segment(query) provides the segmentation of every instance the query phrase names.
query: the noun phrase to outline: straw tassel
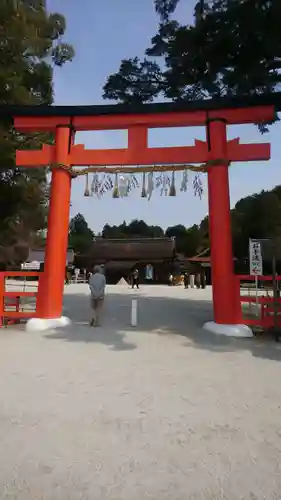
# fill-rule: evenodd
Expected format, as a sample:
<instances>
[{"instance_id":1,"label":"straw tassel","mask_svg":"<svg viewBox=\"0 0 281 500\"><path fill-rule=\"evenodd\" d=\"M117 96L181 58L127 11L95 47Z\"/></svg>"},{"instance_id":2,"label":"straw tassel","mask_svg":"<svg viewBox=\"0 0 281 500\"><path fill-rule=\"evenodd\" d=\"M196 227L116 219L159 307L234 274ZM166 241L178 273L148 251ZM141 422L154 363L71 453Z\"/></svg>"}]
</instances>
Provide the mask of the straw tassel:
<instances>
[{"instance_id":1,"label":"straw tassel","mask_svg":"<svg viewBox=\"0 0 281 500\"><path fill-rule=\"evenodd\" d=\"M119 194L118 181L118 175L116 172L115 177L115 181L113 191L113 198L119 198Z\"/></svg>"},{"instance_id":2,"label":"straw tassel","mask_svg":"<svg viewBox=\"0 0 281 500\"><path fill-rule=\"evenodd\" d=\"M142 198L146 198L147 194L146 192L145 181L145 173L143 173L142 183L142 187L141 196Z\"/></svg>"},{"instance_id":3,"label":"straw tassel","mask_svg":"<svg viewBox=\"0 0 281 500\"><path fill-rule=\"evenodd\" d=\"M153 176L153 172L150 172L148 175L147 187L147 191L148 201L150 200L153 192L154 186Z\"/></svg>"},{"instance_id":4,"label":"straw tassel","mask_svg":"<svg viewBox=\"0 0 281 500\"><path fill-rule=\"evenodd\" d=\"M86 182L84 194L85 197L89 197L90 196L89 183L89 177L87 172L86 175Z\"/></svg>"},{"instance_id":5,"label":"straw tassel","mask_svg":"<svg viewBox=\"0 0 281 500\"><path fill-rule=\"evenodd\" d=\"M187 192L188 186L188 171L189 170L185 169L182 174L182 178L180 191L183 192Z\"/></svg>"},{"instance_id":6,"label":"straw tassel","mask_svg":"<svg viewBox=\"0 0 281 500\"><path fill-rule=\"evenodd\" d=\"M173 197L176 196L175 178L175 173L173 170L172 175L172 179L170 187L169 196Z\"/></svg>"}]
</instances>

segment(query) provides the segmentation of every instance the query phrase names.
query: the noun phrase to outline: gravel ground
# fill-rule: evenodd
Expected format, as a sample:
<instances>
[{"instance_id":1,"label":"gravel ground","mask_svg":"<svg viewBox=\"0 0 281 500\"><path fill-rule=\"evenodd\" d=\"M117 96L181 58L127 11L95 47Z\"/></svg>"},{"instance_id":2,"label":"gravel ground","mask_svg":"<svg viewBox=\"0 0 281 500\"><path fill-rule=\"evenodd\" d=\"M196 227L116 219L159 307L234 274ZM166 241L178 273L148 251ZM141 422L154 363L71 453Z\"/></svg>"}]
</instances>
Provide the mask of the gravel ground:
<instances>
[{"instance_id":1,"label":"gravel ground","mask_svg":"<svg viewBox=\"0 0 281 500\"><path fill-rule=\"evenodd\" d=\"M263 499L281 499L281 351L279 345L269 340L241 339L214 336L200 328L203 322L212 318L210 290L186 290L176 287L143 287L137 292L124 287L108 287L103 326L94 330L87 327L90 314L87 285L68 285L65 296L65 312L73 321L72 326L64 330L34 335L26 334L23 328L0 329L0 499L39 500L108 500ZM130 328L131 300L138 296L139 327Z\"/></svg>"}]
</instances>

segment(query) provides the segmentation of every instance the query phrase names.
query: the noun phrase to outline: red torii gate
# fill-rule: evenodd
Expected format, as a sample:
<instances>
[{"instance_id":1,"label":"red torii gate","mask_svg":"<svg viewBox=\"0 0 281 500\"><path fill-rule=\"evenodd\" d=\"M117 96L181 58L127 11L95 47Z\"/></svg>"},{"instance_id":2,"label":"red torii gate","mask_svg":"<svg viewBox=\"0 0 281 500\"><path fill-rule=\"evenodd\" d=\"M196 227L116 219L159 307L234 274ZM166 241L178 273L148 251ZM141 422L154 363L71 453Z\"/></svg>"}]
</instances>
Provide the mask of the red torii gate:
<instances>
[{"instance_id":1,"label":"red torii gate","mask_svg":"<svg viewBox=\"0 0 281 500\"><path fill-rule=\"evenodd\" d=\"M273 104L261 105L255 99L244 101L222 99L180 104L161 104L143 105L136 108L121 105L85 106L56 106L14 107L11 112L14 118L14 127L21 132L55 132L55 142L53 146L44 145L42 149L37 151L24 150L16 151L16 165L22 167L42 167L53 165L44 274L40 282L38 297L37 316L42 319L60 319L62 312L62 307L68 234L72 171L72 166L93 166L173 164L206 164L208 176L209 214L213 292L214 324L208 324L209 329L223 333L243 335L238 323L238 301L233 284L233 262L228 169L230 162L270 160L270 144L240 144L239 139L227 141L227 125L249 123L272 122L276 113ZM148 129L153 128L205 126L207 138L206 142L196 140L193 146L180 147L148 148ZM82 145L74 145L75 131L124 129L128 131L128 145L127 149L88 150Z\"/></svg>"}]
</instances>

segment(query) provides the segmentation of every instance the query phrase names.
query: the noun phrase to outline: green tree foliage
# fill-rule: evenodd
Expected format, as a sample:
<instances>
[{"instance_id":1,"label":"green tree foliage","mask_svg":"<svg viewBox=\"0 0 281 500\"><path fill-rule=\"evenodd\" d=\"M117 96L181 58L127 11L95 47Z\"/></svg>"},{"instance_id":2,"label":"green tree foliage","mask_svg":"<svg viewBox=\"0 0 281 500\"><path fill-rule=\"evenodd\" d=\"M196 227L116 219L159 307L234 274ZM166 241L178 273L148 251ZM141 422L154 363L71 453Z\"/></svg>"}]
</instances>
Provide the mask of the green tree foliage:
<instances>
[{"instance_id":1,"label":"green tree foliage","mask_svg":"<svg viewBox=\"0 0 281 500\"><path fill-rule=\"evenodd\" d=\"M176 239L176 247L178 252L187 256L191 256L195 255L203 240L200 235L200 227L195 225L189 228L186 228L182 225L178 225L168 228L165 232L160 226L148 225L142 220L133 220L128 224L124 221L120 226L111 226L107 224L103 227L102 236L104 238L146 238L173 237Z\"/></svg>"},{"instance_id":2,"label":"green tree foliage","mask_svg":"<svg viewBox=\"0 0 281 500\"><path fill-rule=\"evenodd\" d=\"M0 5L0 104L51 104L53 100L53 90L52 83L54 66L60 66L73 58L73 48L62 41L65 29L65 18L59 14L47 12L45 0L1 0ZM36 232L46 226L46 215L48 204L48 188L45 169L20 169L15 167L15 150L20 148L27 149L36 149L44 142L50 142L52 137L40 134L22 135L14 130L10 121L0 123L0 230L2 242L6 245L15 244L20 241L31 243Z\"/></svg>"},{"instance_id":3,"label":"green tree foliage","mask_svg":"<svg viewBox=\"0 0 281 500\"><path fill-rule=\"evenodd\" d=\"M233 248L234 255L239 259L243 259L248 256L248 252L249 238L256 239L261 239L281 237L281 186L276 186L273 190L267 191L263 191L258 194L254 194L238 201L231 212L232 220ZM159 226L151 226L147 224L142 220L134 220L128 225L125 221L120 225L116 226L105 225L102 232L102 238L137 238L170 237L174 237L176 241L176 250L187 257L191 257L199 254L210 248L209 228L209 220L206 216L199 225L194 225L187 228L181 224L169 227L165 231Z\"/></svg>"},{"instance_id":4,"label":"green tree foliage","mask_svg":"<svg viewBox=\"0 0 281 500\"><path fill-rule=\"evenodd\" d=\"M104 238L132 238L136 237L140 238L142 237L146 238L163 237L164 233L163 229L159 226L153 226L148 225L142 220L133 220L128 226L125 221L121 225L117 226L111 226L107 224L103 227L102 236Z\"/></svg>"},{"instance_id":5,"label":"green tree foliage","mask_svg":"<svg viewBox=\"0 0 281 500\"><path fill-rule=\"evenodd\" d=\"M89 228L87 222L82 214L78 213L75 217L71 219L69 229L69 247L73 249L75 253L82 253L87 251L90 247L93 241L94 235L93 231Z\"/></svg>"},{"instance_id":6,"label":"green tree foliage","mask_svg":"<svg viewBox=\"0 0 281 500\"><path fill-rule=\"evenodd\" d=\"M166 236L170 237L174 237L176 240L176 251L190 257L196 255L201 248L201 241L202 239L200 229L196 224L188 228L182 225L177 225L172 227L168 227L165 233Z\"/></svg>"},{"instance_id":7,"label":"green tree foliage","mask_svg":"<svg viewBox=\"0 0 281 500\"><path fill-rule=\"evenodd\" d=\"M248 250L248 244L249 238L256 239L281 237L281 186L277 186L272 191L263 191L259 194L255 194L251 196L241 199L236 205L232 212L233 240L235 253L237 257L242 257L247 256Z\"/></svg>"},{"instance_id":8,"label":"green tree foliage","mask_svg":"<svg viewBox=\"0 0 281 500\"><path fill-rule=\"evenodd\" d=\"M122 61L118 72L109 76L104 87L104 98L128 103L150 102L159 95L176 101L239 95L253 95L275 91L280 87L281 75L281 32L280 28L281 16L281 0L200 0L195 6L192 24L184 25L171 18L180 0L154 0L155 8L160 18L158 32L152 39L144 60L134 57ZM159 58L159 64L155 61Z\"/></svg>"},{"instance_id":9,"label":"green tree foliage","mask_svg":"<svg viewBox=\"0 0 281 500\"><path fill-rule=\"evenodd\" d=\"M162 21L167 21L169 20L169 16L174 12L179 2L179 0L154 0L154 3L155 9L157 13Z\"/></svg>"}]
</instances>

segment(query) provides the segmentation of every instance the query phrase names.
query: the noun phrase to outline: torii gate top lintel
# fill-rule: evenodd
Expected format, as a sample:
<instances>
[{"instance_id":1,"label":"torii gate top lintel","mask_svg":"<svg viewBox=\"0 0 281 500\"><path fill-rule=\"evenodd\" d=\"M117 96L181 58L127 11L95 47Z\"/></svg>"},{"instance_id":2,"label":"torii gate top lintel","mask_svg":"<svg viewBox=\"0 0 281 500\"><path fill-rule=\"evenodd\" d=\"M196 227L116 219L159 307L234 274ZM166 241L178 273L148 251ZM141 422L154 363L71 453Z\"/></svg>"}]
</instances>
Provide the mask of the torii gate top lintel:
<instances>
[{"instance_id":1,"label":"torii gate top lintel","mask_svg":"<svg viewBox=\"0 0 281 500\"><path fill-rule=\"evenodd\" d=\"M72 125L75 131L113 129L125 129L134 125L142 125L148 128L160 127L200 126L205 125L209 119L218 118L225 120L229 124L256 123L268 122L273 120L276 112L279 108L279 99L281 109L281 93L277 93L266 96L257 96L250 98L230 98L213 99L175 103L160 103L137 105L123 105L119 104L111 105L67 106L47 106L43 105L31 106L7 106L0 108L0 117L8 114L14 118L15 128L22 131L52 131L59 125Z\"/></svg>"},{"instance_id":2,"label":"torii gate top lintel","mask_svg":"<svg viewBox=\"0 0 281 500\"><path fill-rule=\"evenodd\" d=\"M174 103L127 104L80 105L55 105L51 106L47 105L0 105L0 119L8 116L15 117L28 117L32 118L45 117L89 117L121 115L150 115L152 114L163 115L167 113L184 112L194 113L219 111L224 110L234 110L247 108L248 112L254 107L274 107L275 111L281 111L281 92L251 96L235 97L231 98L227 97L188 101L183 101Z\"/></svg>"}]
</instances>

